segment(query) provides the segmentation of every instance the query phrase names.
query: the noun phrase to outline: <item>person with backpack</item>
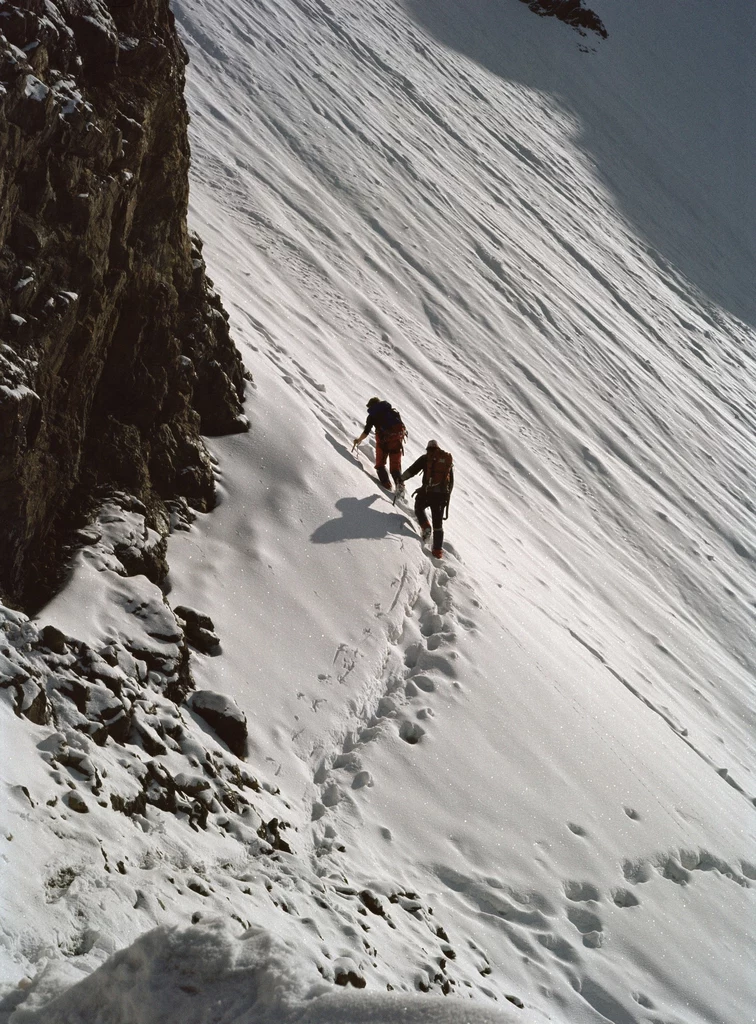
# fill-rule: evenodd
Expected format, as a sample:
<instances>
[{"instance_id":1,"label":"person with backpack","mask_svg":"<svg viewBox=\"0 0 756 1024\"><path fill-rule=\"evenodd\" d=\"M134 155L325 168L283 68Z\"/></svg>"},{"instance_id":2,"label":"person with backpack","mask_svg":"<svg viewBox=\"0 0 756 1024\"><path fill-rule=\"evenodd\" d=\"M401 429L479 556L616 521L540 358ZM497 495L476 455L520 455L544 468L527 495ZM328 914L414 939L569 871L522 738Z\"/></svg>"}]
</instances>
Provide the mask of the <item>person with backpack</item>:
<instances>
[{"instance_id":1,"label":"person with backpack","mask_svg":"<svg viewBox=\"0 0 756 1024\"><path fill-rule=\"evenodd\" d=\"M353 447L359 445L375 427L376 436L375 467L380 484L391 491L391 484L386 467L387 458L397 492L403 490L401 470L401 459L404 451L403 446L407 432L398 411L387 401L372 396L367 403L368 415L363 432L353 441Z\"/></svg>"},{"instance_id":2,"label":"person with backpack","mask_svg":"<svg viewBox=\"0 0 756 1024\"><path fill-rule=\"evenodd\" d=\"M440 448L436 440L430 440L426 447L426 452L411 465L402 475L402 482L423 471L422 484L416 492L414 509L422 532L422 540L427 541L431 535L431 526L428 521L426 510L430 509L433 527L432 555L437 558L441 558L443 554L443 520L448 517L448 508L454 480L452 455Z\"/></svg>"}]
</instances>

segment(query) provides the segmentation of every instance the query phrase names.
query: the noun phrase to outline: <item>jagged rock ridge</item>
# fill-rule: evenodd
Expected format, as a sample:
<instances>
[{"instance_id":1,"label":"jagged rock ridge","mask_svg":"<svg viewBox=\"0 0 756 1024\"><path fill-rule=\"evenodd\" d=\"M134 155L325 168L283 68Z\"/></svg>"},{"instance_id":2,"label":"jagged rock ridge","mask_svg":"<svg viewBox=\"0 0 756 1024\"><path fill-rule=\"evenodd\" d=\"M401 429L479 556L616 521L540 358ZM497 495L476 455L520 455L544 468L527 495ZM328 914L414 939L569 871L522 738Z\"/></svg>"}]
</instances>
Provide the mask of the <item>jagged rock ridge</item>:
<instances>
[{"instance_id":1,"label":"jagged rock ridge","mask_svg":"<svg viewBox=\"0 0 756 1024\"><path fill-rule=\"evenodd\" d=\"M74 514L104 488L126 490L145 503L151 523L164 532L168 519L165 501L181 494L200 510L213 505L213 472L199 433L220 433L247 428L241 412L245 373L228 331L227 316L205 273L200 241L187 232L188 170L187 113L183 96L185 51L176 34L168 0L139 0L125 5L96 0L27 0L3 5L0 18L0 342L0 594L17 603L33 602L36 586L51 575Z\"/></svg>"},{"instance_id":2,"label":"jagged rock ridge","mask_svg":"<svg viewBox=\"0 0 756 1024\"><path fill-rule=\"evenodd\" d=\"M593 32L606 39L608 34L599 16L592 9L583 7L583 0L520 0L524 3L527 3L531 11L543 17L554 16L577 30L584 36L587 30Z\"/></svg>"}]
</instances>

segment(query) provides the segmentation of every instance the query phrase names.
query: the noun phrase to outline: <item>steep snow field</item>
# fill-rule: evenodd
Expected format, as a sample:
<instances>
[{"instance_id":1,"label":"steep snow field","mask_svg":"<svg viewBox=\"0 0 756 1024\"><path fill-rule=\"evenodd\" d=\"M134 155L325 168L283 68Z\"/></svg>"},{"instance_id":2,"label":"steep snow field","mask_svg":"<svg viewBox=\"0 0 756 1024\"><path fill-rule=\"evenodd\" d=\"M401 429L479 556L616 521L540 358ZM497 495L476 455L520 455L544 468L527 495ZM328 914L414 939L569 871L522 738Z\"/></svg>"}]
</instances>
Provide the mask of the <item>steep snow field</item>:
<instances>
[{"instance_id":1,"label":"steep snow field","mask_svg":"<svg viewBox=\"0 0 756 1024\"><path fill-rule=\"evenodd\" d=\"M220 505L170 541L171 601L211 614L223 652L192 662L197 685L232 695L250 720L250 765L281 789L292 853L252 859L232 836L186 838L121 835L126 850L152 844L142 870L151 897L132 913L126 889L105 912L83 903L99 933L81 967L105 966L46 1006L46 1000L75 980L75 963L4 1006L10 1022L484 1021L742 1024L756 1019L756 756L756 620L754 200L752 39L756 16L737 0L675 4L595 0L610 37L582 36L512 0L179 0L173 5L188 49L193 162L191 217L255 384L246 407L251 433L215 440ZM457 479L441 564L422 547L408 502L393 505L371 478L371 443L350 454L372 393L392 400L410 429L405 466L434 438L454 453ZM80 571L40 618L95 644L114 628L106 587ZM192 855L223 898L168 898L167 866L191 868ZM201 923L233 908L239 926ZM152 925L181 928L140 936Z\"/></svg>"}]
</instances>

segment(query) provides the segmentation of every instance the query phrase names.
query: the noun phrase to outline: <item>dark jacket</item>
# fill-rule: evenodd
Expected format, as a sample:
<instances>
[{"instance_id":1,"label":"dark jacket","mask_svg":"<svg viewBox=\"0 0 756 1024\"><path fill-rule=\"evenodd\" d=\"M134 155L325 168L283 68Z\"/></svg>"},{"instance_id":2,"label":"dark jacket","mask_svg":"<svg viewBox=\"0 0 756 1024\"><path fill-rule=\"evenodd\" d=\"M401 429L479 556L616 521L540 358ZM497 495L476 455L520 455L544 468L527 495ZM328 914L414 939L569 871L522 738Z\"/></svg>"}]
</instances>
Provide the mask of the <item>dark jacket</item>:
<instances>
[{"instance_id":1,"label":"dark jacket","mask_svg":"<svg viewBox=\"0 0 756 1024\"><path fill-rule=\"evenodd\" d=\"M397 410L392 407L389 402L384 400L378 403L372 407L365 424L365 433L369 433L375 427L377 435L402 425L401 417Z\"/></svg>"}]
</instances>

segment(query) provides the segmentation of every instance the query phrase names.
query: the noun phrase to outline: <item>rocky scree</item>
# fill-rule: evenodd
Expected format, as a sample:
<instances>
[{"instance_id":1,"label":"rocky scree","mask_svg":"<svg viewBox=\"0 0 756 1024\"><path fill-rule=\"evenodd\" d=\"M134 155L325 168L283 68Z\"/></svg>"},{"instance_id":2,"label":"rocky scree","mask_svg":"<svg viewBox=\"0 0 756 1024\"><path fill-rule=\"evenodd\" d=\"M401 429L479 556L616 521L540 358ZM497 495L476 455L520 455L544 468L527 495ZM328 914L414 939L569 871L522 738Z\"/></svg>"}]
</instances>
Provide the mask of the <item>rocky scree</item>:
<instances>
[{"instance_id":1,"label":"rocky scree","mask_svg":"<svg viewBox=\"0 0 756 1024\"><path fill-rule=\"evenodd\" d=\"M38 600L40 583L49 582L78 510L87 509L103 487L128 491L144 504L150 526L162 528L170 520L169 500L181 496L200 511L212 507L214 490L212 465L200 436L247 429L242 412L244 369L229 334L227 316L205 273L200 240L187 232L188 170L187 112L183 96L185 52L177 36L168 0L135 0L127 5L95 0L25 0L0 7L0 520L0 596L26 608Z\"/></svg>"},{"instance_id":2,"label":"rocky scree","mask_svg":"<svg viewBox=\"0 0 756 1024\"><path fill-rule=\"evenodd\" d=\"M252 806L251 794L278 794L277 788L258 781L240 760L248 750L246 719L231 699L207 690L195 693L196 707L190 707L185 698L194 690L185 631L158 588L142 574L131 576L119 556L128 551L128 564L135 566L161 538L146 525L145 508L123 495L105 504L91 530L95 535L76 557L111 580L124 581L113 601L121 605L111 633L97 650L50 625L41 628L23 614L0 605L0 698L19 716L41 728L35 744L61 786L60 805L81 814L101 806L145 824L156 810L178 816L194 829L230 830L253 854L289 849L279 834L288 825L277 814L266 818ZM197 713L213 728L216 739L196 720Z\"/></svg>"}]
</instances>

